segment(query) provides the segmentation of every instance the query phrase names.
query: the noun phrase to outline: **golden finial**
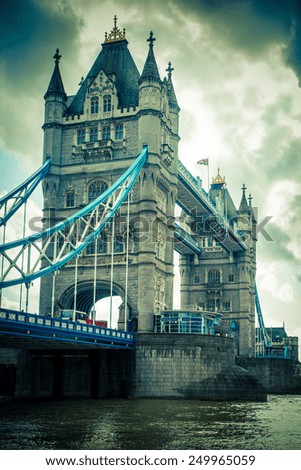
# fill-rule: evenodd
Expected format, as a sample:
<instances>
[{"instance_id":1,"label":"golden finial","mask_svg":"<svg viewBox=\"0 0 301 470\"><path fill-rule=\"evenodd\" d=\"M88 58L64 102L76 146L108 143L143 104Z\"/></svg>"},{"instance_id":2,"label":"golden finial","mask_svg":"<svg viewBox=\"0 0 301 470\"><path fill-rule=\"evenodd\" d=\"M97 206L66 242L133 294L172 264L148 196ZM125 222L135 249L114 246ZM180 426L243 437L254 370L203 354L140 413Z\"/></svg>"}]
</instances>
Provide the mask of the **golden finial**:
<instances>
[{"instance_id":1,"label":"golden finial","mask_svg":"<svg viewBox=\"0 0 301 470\"><path fill-rule=\"evenodd\" d=\"M122 30L117 27L117 17L115 14L114 19L114 26L111 32L111 33L108 34L106 31L105 36L105 43L109 42L113 42L125 40L125 29Z\"/></svg>"},{"instance_id":2,"label":"golden finial","mask_svg":"<svg viewBox=\"0 0 301 470\"><path fill-rule=\"evenodd\" d=\"M218 173L216 177L214 178L212 178L212 184L224 184L225 182L225 177L222 177L220 174L220 168L218 168Z\"/></svg>"}]
</instances>

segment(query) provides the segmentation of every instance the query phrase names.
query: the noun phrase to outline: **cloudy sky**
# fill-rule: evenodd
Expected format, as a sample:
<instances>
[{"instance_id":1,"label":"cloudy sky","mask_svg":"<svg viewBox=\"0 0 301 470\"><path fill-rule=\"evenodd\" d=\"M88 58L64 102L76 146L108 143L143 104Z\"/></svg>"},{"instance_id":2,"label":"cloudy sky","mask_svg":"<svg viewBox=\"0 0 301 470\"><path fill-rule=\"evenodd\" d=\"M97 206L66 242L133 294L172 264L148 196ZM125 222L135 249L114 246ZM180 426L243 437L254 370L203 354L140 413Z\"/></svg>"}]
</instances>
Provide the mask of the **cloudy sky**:
<instances>
[{"instance_id":1,"label":"cloudy sky","mask_svg":"<svg viewBox=\"0 0 301 470\"><path fill-rule=\"evenodd\" d=\"M297 0L109 0L0 0L0 100L0 156L1 162L0 191L8 191L40 166L42 151L43 98L53 69L53 53L58 46L62 55L60 66L66 92L70 95L76 93L81 76L85 76L99 51L106 31L111 32L115 13L121 28L125 28L130 50L141 73L148 49L146 39L152 29L157 40L154 49L162 79L169 60L174 68L173 79L180 108L180 158L192 173L203 178L206 187L206 168L195 164L201 158L209 158L211 176L215 175L219 166L237 206L240 200L242 183L246 184L268 236L259 233L257 279L266 326L280 326L284 320L288 334L301 336L301 99L301 5ZM39 191L30 206L30 214L36 214L41 203Z\"/></svg>"}]
</instances>

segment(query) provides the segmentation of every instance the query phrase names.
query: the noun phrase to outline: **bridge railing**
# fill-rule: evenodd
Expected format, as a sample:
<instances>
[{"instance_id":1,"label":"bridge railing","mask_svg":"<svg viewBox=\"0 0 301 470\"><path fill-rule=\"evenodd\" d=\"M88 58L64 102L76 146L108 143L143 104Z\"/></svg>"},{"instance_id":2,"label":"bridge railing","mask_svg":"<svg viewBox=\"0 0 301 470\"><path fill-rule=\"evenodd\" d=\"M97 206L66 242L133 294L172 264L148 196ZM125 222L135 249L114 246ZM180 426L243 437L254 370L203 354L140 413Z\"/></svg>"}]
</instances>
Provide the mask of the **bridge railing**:
<instances>
[{"instance_id":1,"label":"bridge railing","mask_svg":"<svg viewBox=\"0 0 301 470\"><path fill-rule=\"evenodd\" d=\"M96 325L91 325L53 317L16 311L2 308L0 310L0 321L3 320L13 323L17 326L19 325L23 325L43 327L51 329L56 329L62 331L67 331L77 333L92 335L100 335L109 337L115 339L129 341L134 341L134 336L132 333L108 328L101 327Z\"/></svg>"}]
</instances>

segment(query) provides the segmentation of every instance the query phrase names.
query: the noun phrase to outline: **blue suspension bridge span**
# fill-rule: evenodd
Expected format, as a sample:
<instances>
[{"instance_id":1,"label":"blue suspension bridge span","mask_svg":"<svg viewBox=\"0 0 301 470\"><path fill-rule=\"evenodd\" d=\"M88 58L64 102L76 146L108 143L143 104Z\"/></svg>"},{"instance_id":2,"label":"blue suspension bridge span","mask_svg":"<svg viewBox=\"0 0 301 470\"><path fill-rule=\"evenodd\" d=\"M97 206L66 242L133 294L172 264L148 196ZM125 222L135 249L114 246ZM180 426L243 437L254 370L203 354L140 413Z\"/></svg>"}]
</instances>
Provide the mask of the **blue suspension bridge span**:
<instances>
[{"instance_id":1,"label":"blue suspension bridge span","mask_svg":"<svg viewBox=\"0 0 301 470\"><path fill-rule=\"evenodd\" d=\"M128 264L129 224L129 203L131 190L148 158L148 150L146 145L130 167L109 188L80 210L64 220L40 232L25 237L26 204L30 195L49 172L51 163L50 158L28 179L0 199L2 242L0 249L0 292L6 288L25 285L26 291L25 312L21 307L18 311L0 307L0 334L3 345L11 336L16 341L25 338L30 338L30 347L36 347L42 339L44 346L55 343L64 346L72 344L81 347L97 348L101 347L120 348L134 348L134 336L132 332L107 328L106 322L97 322L85 313L77 311L77 289L78 259L89 244L95 244L95 256L93 304L92 311L95 315L96 293L96 268L97 240L102 232L110 222L114 231L114 218L123 203L127 204L127 228L126 251ZM226 216L219 211L204 189L200 188L198 182L179 160L178 176L179 180L179 204L184 212L189 213L188 208L200 204L211 223L210 227L216 239L229 251L243 250L247 248L239 231L230 224ZM204 312L201 316L202 320L201 327L199 321L200 313L190 308L190 313L182 313L182 318L190 315L184 330L179 328L179 313L164 312L161 317L155 316L155 332L174 332L207 333L213 332L219 316ZM59 318L54 315L56 275L59 269L74 259L74 305L72 310L63 310ZM52 274L52 293L51 312L42 312L38 315L28 313L28 299L31 285L34 280ZM180 253L200 254L201 250L199 244L191 234L174 221L174 249ZM24 211L23 236L20 240L6 241L6 228L11 218L23 205ZM264 348L260 355L270 356L271 342L264 324L256 283L255 284L255 300L258 319L260 341ZM126 277L125 308L127 308L127 290L128 280ZM112 269L111 284L111 302L112 298L113 271ZM112 266L114 261L112 249ZM125 315L127 320L128 311Z\"/></svg>"}]
</instances>

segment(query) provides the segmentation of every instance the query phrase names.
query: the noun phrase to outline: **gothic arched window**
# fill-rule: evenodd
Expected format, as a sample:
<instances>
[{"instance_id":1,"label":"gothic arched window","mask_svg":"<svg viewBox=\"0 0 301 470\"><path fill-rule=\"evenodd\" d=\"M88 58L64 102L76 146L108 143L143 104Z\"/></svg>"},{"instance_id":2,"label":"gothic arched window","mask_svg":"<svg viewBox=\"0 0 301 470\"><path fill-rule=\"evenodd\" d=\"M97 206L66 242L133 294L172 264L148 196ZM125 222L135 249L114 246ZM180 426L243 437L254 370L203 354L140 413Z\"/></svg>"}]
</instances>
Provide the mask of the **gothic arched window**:
<instances>
[{"instance_id":1,"label":"gothic arched window","mask_svg":"<svg viewBox=\"0 0 301 470\"><path fill-rule=\"evenodd\" d=\"M119 140L123 139L124 132L123 128L124 130L122 123L121 125L117 125L115 128L115 140Z\"/></svg>"},{"instance_id":2,"label":"gothic arched window","mask_svg":"<svg viewBox=\"0 0 301 470\"><path fill-rule=\"evenodd\" d=\"M100 236L97 240L97 244L96 248L97 250L97 254L106 254L107 252L107 239L104 235L102 238ZM86 254L89 255L95 254L95 241L93 241L87 246L86 250Z\"/></svg>"},{"instance_id":3,"label":"gothic arched window","mask_svg":"<svg viewBox=\"0 0 301 470\"><path fill-rule=\"evenodd\" d=\"M112 107L111 100L111 95L104 95L103 98L103 111L106 112L110 112Z\"/></svg>"},{"instance_id":4,"label":"gothic arched window","mask_svg":"<svg viewBox=\"0 0 301 470\"><path fill-rule=\"evenodd\" d=\"M220 284L220 271L218 270L213 270L208 272L208 283L211 284Z\"/></svg>"},{"instance_id":5,"label":"gothic arched window","mask_svg":"<svg viewBox=\"0 0 301 470\"><path fill-rule=\"evenodd\" d=\"M105 126L104 128L103 126L102 133L102 140L108 140L110 139L111 131L110 126Z\"/></svg>"},{"instance_id":6,"label":"gothic arched window","mask_svg":"<svg viewBox=\"0 0 301 470\"><path fill-rule=\"evenodd\" d=\"M70 191L66 193L66 207L74 207L75 205L75 193L74 191Z\"/></svg>"},{"instance_id":7,"label":"gothic arched window","mask_svg":"<svg viewBox=\"0 0 301 470\"><path fill-rule=\"evenodd\" d=\"M98 97L92 97L91 100L91 114L97 114L99 110L99 101Z\"/></svg>"},{"instance_id":8,"label":"gothic arched window","mask_svg":"<svg viewBox=\"0 0 301 470\"><path fill-rule=\"evenodd\" d=\"M92 202L92 201L105 191L108 189L108 185L105 181L99 180L93 182L89 185L88 192L88 203Z\"/></svg>"},{"instance_id":9,"label":"gothic arched window","mask_svg":"<svg viewBox=\"0 0 301 470\"><path fill-rule=\"evenodd\" d=\"M84 129L80 129L79 131L78 129L77 138L77 144L79 145L85 142L85 131Z\"/></svg>"},{"instance_id":10,"label":"gothic arched window","mask_svg":"<svg viewBox=\"0 0 301 470\"><path fill-rule=\"evenodd\" d=\"M96 128L91 128L90 131L90 142L96 142L98 139L98 129Z\"/></svg>"}]
</instances>

